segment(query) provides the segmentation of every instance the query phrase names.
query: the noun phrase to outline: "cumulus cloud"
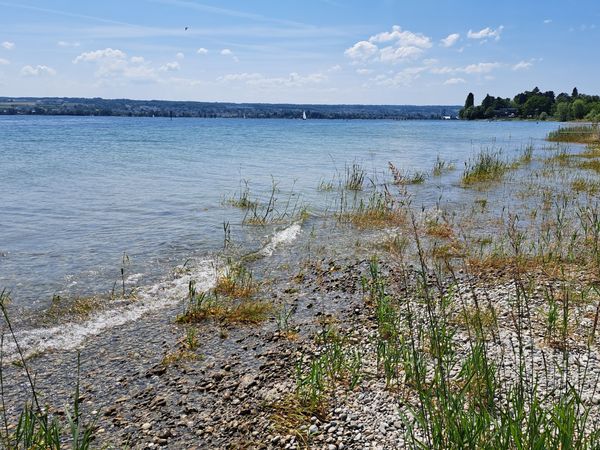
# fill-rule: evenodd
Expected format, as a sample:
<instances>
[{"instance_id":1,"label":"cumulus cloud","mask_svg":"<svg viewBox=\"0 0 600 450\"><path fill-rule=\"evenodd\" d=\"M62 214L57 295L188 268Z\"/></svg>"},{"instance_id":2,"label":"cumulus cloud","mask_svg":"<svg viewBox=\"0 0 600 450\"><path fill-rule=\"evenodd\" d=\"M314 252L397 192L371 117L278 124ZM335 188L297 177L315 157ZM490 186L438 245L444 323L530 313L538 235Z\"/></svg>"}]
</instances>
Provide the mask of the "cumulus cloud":
<instances>
[{"instance_id":1,"label":"cumulus cloud","mask_svg":"<svg viewBox=\"0 0 600 450\"><path fill-rule=\"evenodd\" d=\"M48 76L52 76L56 75L56 71L52 68L45 65L38 65L34 67L30 65L25 65L21 70L21 75L27 77Z\"/></svg>"},{"instance_id":2,"label":"cumulus cloud","mask_svg":"<svg viewBox=\"0 0 600 450\"><path fill-rule=\"evenodd\" d=\"M505 26L501 25L497 29L493 29L489 27L484 28L478 31L474 31L470 30L468 32L467 37L471 39L492 39L499 40L501 33Z\"/></svg>"},{"instance_id":3,"label":"cumulus cloud","mask_svg":"<svg viewBox=\"0 0 600 450\"><path fill-rule=\"evenodd\" d=\"M105 48L106 49L87 52L82 53L73 60L73 63L86 62L95 62L103 60L124 60L127 56L127 54L119 49Z\"/></svg>"},{"instance_id":4,"label":"cumulus cloud","mask_svg":"<svg viewBox=\"0 0 600 450\"><path fill-rule=\"evenodd\" d=\"M217 81L225 83L240 82L245 84L262 88L287 87L299 87L309 85L314 85L319 84L327 80L327 76L321 73L316 73L305 75L301 75L295 72L291 72L287 77L268 77L260 73L242 73L228 74L218 78Z\"/></svg>"},{"instance_id":5,"label":"cumulus cloud","mask_svg":"<svg viewBox=\"0 0 600 450\"><path fill-rule=\"evenodd\" d=\"M0 65L9 65L10 63L10 61L6 59L0 58Z\"/></svg>"},{"instance_id":6,"label":"cumulus cloud","mask_svg":"<svg viewBox=\"0 0 600 450\"><path fill-rule=\"evenodd\" d=\"M345 55L349 57L354 60L358 60L365 61L373 57L378 54L379 50L377 46L367 41L359 41L351 47L344 51Z\"/></svg>"},{"instance_id":7,"label":"cumulus cloud","mask_svg":"<svg viewBox=\"0 0 600 450\"><path fill-rule=\"evenodd\" d=\"M452 78L445 80L443 84L446 85L451 85L462 84L466 82L463 78Z\"/></svg>"},{"instance_id":8,"label":"cumulus cloud","mask_svg":"<svg viewBox=\"0 0 600 450\"><path fill-rule=\"evenodd\" d=\"M436 74L452 74L456 73L477 74L481 74L488 73L498 68L502 67L502 64L495 62L479 62L481 63L472 64L462 67L450 67L446 66L440 67L434 67L430 69L430 72Z\"/></svg>"},{"instance_id":9,"label":"cumulus cloud","mask_svg":"<svg viewBox=\"0 0 600 450\"><path fill-rule=\"evenodd\" d=\"M176 62L171 62L164 64L166 65L161 66L159 70L167 72L180 70L180 65L179 63L175 61Z\"/></svg>"},{"instance_id":10,"label":"cumulus cloud","mask_svg":"<svg viewBox=\"0 0 600 450\"><path fill-rule=\"evenodd\" d=\"M512 70L516 71L521 70L526 70L532 67L533 65L534 64L530 61L521 61L516 64L512 66Z\"/></svg>"},{"instance_id":11,"label":"cumulus cloud","mask_svg":"<svg viewBox=\"0 0 600 450\"><path fill-rule=\"evenodd\" d=\"M475 74L488 73L497 68L499 68L502 64L495 62L491 63L487 63L481 62L483 63L472 64L458 70L470 74Z\"/></svg>"},{"instance_id":12,"label":"cumulus cloud","mask_svg":"<svg viewBox=\"0 0 600 450\"><path fill-rule=\"evenodd\" d=\"M15 43L13 42L7 41L3 41L1 45L4 49L8 50L12 50L15 46Z\"/></svg>"},{"instance_id":13,"label":"cumulus cloud","mask_svg":"<svg viewBox=\"0 0 600 450\"><path fill-rule=\"evenodd\" d=\"M394 25L391 32L382 32L370 37L368 42L377 43L393 42L398 46L404 47L405 46L412 46L422 48L429 48L432 46L430 38L420 33L416 33L406 30L402 30L400 26Z\"/></svg>"},{"instance_id":14,"label":"cumulus cloud","mask_svg":"<svg viewBox=\"0 0 600 450\"><path fill-rule=\"evenodd\" d=\"M415 33L408 30L403 30L399 25L394 25L391 31L387 31L376 34L372 36L367 40L363 40L356 43L345 51L345 55L356 62L378 61L392 63L413 59L432 46L431 38L420 33ZM386 45L381 49L378 44Z\"/></svg>"},{"instance_id":15,"label":"cumulus cloud","mask_svg":"<svg viewBox=\"0 0 600 450\"><path fill-rule=\"evenodd\" d=\"M369 80L371 82L378 85L395 87L393 86L410 86L414 80L418 79L421 73L427 69L424 67L410 67L391 74L381 74Z\"/></svg>"},{"instance_id":16,"label":"cumulus cloud","mask_svg":"<svg viewBox=\"0 0 600 450\"><path fill-rule=\"evenodd\" d=\"M460 39L460 34L458 33L451 33L453 34L449 34L446 38L441 39L441 45L446 48L451 47Z\"/></svg>"},{"instance_id":17,"label":"cumulus cloud","mask_svg":"<svg viewBox=\"0 0 600 450\"><path fill-rule=\"evenodd\" d=\"M60 41L58 41L57 44L60 47L79 47L81 44L78 42Z\"/></svg>"},{"instance_id":18,"label":"cumulus cloud","mask_svg":"<svg viewBox=\"0 0 600 450\"><path fill-rule=\"evenodd\" d=\"M73 64L86 63L92 63L96 65L97 69L94 75L98 78L117 80L155 81L159 80L156 72L142 56L135 56L128 60L126 53L118 49L106 48L104 49L87 52L82 53L73 60Z\"/></svg>"},{"instance_id":19,"label":"cumulus cloud","mask_svg":"<svg viewBox=\"0 0 600 450\"><path fill-rule=\"evenodd\" d=\"M185 56L183 52L179 52L177 53L176 54L176 58L181 60L185 58Z\"/></svg>"},{"instance_id":20,"label":"cumulus cloud","mask_svg":"<svg viewBox=\"0 0 600 450\"><path fill-rule=\"evenodd\" d=\"M239 60L237 56L236 55L235 56L233 51L227 48L223 49L222 49L220 53L223 56L227 56L232 58L234 60L232 61L238 62Z\"/></svg>"},{"instance_id":21,"label":"cumulus cloud","mask_svg":"<svg viewBox=\"0 0 600 450\"><path fill-rule=\"evenodd\" d=\"M204 55L208 53L208 50L205 48L202 47L197 50L197 54Z\"/></svg>"}]
</instances>

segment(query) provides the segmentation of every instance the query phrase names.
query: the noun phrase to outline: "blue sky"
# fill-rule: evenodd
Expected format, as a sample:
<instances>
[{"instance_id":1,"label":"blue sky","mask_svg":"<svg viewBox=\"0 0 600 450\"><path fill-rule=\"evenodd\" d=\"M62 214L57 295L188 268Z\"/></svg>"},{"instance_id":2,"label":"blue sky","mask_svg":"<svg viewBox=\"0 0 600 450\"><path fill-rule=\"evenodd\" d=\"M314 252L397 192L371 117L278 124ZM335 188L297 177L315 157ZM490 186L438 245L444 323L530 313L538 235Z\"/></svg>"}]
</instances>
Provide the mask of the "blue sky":
<instances>
[{"instance_id":1,"label":"blue sky","mask_svg":"<svg viewBox=\"0 0 600 450\"><path fill-rule=\"evenodd\" d=\"M597 0L577 1L470 1L330 0L280 1L139 0L72 1L0 0L0 96L73 96L117 98L255 102L407 104L462 104L468 91L475 92L477 104L486 93L507 96L538 85L541 89L570 92L575 85L584 93L600 93L599 78L600 4Z\"/></svg>"}]
</instances>

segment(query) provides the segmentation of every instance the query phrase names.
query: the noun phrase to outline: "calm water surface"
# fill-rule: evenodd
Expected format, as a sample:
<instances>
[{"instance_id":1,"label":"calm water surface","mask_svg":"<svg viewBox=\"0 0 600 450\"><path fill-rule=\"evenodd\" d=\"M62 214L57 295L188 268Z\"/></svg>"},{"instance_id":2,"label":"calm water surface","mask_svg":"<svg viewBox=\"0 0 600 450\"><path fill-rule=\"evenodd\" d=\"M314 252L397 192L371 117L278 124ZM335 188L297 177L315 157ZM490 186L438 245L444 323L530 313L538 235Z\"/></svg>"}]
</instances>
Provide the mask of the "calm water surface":
<instances>
[{"instance_id":1,"label":"calm water surface","mask_svg":"<svg viewBox=\"0 0 600 450\"><path fill-rule=\"evenodd\" d=\"M28 310L47 304L52 295L85 295L109 292L119 276L124 252L129 256L128 275L130 284L149 285L188 259L217 252L223 245L223 222L230 222L233 241L250 249L257 247L273 229L242 227L243 212L224 204L223 200L239 192L246 179L253 197L266 198L274 181L278 187L279 208L289 198L291 204L304 204L315 216L333 207L336 194L317 191L320 181L329 181L347 165L358 161L372 178L386 170L389 160L402 169L431 171L437 156L455 163L459 170L420 188L421 201L433 200L443 192L449 197L462 195L457 183L464 161L483 147L500 147L508 156L532 141L536 145L557 124L540 122L379 121L332 121L128 118L0 116L0 287L11 290L13 301Z\"/></svg>"}]
</instances>

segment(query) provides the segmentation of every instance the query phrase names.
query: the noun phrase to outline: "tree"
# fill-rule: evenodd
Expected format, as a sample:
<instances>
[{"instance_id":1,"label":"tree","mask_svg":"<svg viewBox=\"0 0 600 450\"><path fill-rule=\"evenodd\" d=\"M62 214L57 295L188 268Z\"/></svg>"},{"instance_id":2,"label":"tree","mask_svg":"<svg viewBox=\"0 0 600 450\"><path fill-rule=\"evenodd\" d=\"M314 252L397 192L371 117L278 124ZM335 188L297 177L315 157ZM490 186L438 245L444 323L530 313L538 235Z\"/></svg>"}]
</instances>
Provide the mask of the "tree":
<instances>
[{"instance_id":1,"label":"tree","mask_svg":"<svg viewBox=\"0 0 600 450\"><path fill-rule=\"evenodd\" d=\"M464 108L466 109L474 106L474 97L473 93L470 92L467 96Z\"/></svg>"},{"instance_id":2,"label":"tree","mask_svg":"<svg viewBox=\"0 0 600 450\"><path fill-rule=\"evenodd\" d=\"M556 113L556 115L560 121L567 121L569 117L570 108L568 103L566 102L561 102L557 104Z\"/></svg>"},{"instance_id":3,"label":"tree","mask_svg":"<svg viewBox=\"0 0 600 450\"><path fill-rule=\"evenodd\" d=\"M485 98L483 100L481 104L485 111L486 110L494 105L495 101L495 99L494 97L487 94Z\"/></svg>"},{"instance_id":4,"label":"tree","mask_svg":"<svg viewBox=\"0 0 600 450\"><path fill-rule=\"evenodd\" d=\"M571 107L572 111L572 115L577 119L582 119L585 115L585 102L581 99L576 99L573 103Z\"/></svg>"},{"instance_id":5,"label":"tree","mask_svg":"<svg viewBox=\"0 0 600 450\"><path fill-rule=\"evenodd\" d=\"M577 98L579 94L578 95L578 91L576 87L574 87L572 92L571 96L573 99Z\"/></svg>"}]
</instances>

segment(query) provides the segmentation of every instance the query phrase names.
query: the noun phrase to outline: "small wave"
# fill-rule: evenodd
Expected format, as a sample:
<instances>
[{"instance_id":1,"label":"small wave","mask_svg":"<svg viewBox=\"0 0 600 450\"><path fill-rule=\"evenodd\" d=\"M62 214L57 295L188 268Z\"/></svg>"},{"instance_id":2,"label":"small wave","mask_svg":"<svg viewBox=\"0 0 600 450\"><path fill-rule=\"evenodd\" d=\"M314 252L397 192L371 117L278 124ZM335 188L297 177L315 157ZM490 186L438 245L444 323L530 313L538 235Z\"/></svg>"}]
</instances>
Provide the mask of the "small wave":
<instances>
[{"instance_id":1,"label":"small wave","mask_svg":"<svg viewBox=\"0 0 600 450\"><path fill-rule=\"evenodd\" d=\"M176 304L188 295L188 286L190 281L195 280L197 291L206 291L214 287L217 272L213 260L202 260L197 263L195 267L171 280L163 281L138 291L138 300L132 303L101 312L92 318L81 323L71 323L53 327L22 331L16 333L16 338L26 357L36 353L52 350L72 350L79 347L86 338L100 333L113 327L119 326L138 319L147 313L153 311ZM17 358L15 342L5 342L4 349L7 361L13 360Z\"/></svg>"},{"instance_id":2,"label":"small wave","mask_svg":"<svg viewBox=\"0 0 600 450\"><path fill-rule=\"evenodd\" d=\"M271 256L277 247L283 244L288 244L294 241L297 237L301 230L300 224L294 223L288 227L274 234L270 241L258 252L262 256Z\"/></svg>"}]
</instances>

